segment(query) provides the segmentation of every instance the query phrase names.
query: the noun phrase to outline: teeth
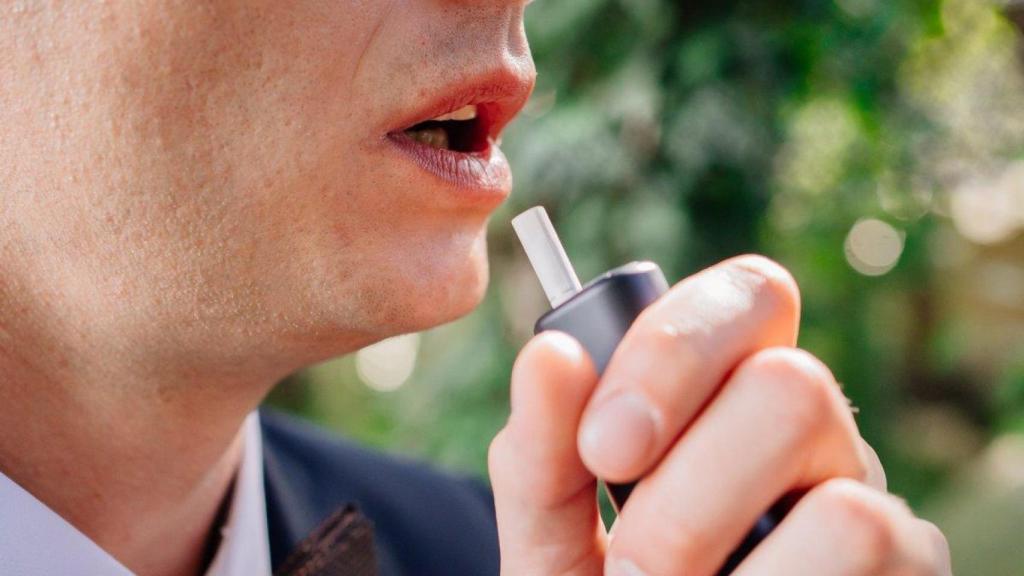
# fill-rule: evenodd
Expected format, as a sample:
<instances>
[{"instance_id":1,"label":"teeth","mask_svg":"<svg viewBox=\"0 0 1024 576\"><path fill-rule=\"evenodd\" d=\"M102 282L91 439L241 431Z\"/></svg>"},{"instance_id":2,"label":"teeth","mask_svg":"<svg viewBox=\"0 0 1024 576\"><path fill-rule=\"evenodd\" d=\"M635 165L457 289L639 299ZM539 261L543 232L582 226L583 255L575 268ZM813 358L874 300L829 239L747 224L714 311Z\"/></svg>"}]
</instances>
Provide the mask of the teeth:
<instances>
[{"instance_id":1,"label":"teeth","mask_svg":"<svg viewBox=\"0 0 1024 576\"><path fill-rule=\"evenodd\" d=\"M434 118L433 121L467 121L476 119L478 110L476 105L468 105L453 112Z\"/></svg>"},{"instance_id":2,"label":"teeth","mask_svg":"<svg viewBox=\"0 0 1024 576\"><path fill-rule=\"evenodd\" d=\"M434 128L407 131L406 134L414 140L434 148L445 149L449 149L449 140L447 131L443 128L438 127Z\"/></svg>"}]
</instances>

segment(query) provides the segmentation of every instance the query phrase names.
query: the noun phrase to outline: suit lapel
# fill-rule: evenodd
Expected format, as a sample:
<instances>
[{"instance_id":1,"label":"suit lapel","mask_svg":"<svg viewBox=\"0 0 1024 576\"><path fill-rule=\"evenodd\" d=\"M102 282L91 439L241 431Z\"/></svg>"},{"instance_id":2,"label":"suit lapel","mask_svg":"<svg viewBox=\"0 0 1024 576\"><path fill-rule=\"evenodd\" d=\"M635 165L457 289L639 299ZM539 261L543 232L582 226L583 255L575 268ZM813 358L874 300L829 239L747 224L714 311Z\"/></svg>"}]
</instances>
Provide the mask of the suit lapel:
<instances>
[{"instance_id":1,"label":"suit lapel","mask_svg":"<svg viewBox=\"0 0 1024 576\"><path fill-rule=\"evenodd\" d=\"M264 441L264 486L266 498L267 524L272 566L276 567L275 576L375 576L379 573L374 541L372 524L351 502L331 505L320 501L312 479L292 467L290 476L280 454L275 451L273 442Z\"/></svg>"}]
</instances>

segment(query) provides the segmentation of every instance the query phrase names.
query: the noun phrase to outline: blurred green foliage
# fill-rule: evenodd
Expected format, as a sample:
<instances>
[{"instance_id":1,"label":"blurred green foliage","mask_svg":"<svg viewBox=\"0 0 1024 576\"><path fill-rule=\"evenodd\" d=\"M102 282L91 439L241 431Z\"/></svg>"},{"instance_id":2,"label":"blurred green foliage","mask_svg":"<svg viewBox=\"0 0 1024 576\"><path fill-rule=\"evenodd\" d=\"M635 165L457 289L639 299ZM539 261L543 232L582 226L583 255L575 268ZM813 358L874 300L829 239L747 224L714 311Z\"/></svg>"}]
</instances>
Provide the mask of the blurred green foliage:
<instances>
[{"instance_id":1,"label":"blurred green foliage","mask_svg":"<svg viewBox=\"0 0 1024 576\"><path fill-rule=\"evenodd\" d=\"M538 2L527 10L527 27L539 71L538 88L523 117L508 131L504 147L515 168L517 187L512 200L494 219L491 226L492 286L486 301L472 316L424 335L413 379L395 392L373 392L359 381L350 357L299 373L278 389L271 401L380 447L430 458L451 467L485 473L487 444L506 418L508 378L514 358L546 304L507 223L512 214L538 202L549 209L583 280L631 259L655 259L676 280L732 255L763 252L789 267L803 287L804 317L800 344L828 362L858 410L858 423L887 466L890 488L920 508L937 510L995 436L1024 432L1024 267L1019 233L984 238L993 214L968 210L979 197L961 198L968 183L979 189L1024 156L1024 96L1019 35L994 4L977 0L769 0L763 1L575 0ZM897 232L903 244L896 266L882 275L866 275L851 265L848 234L864 218L880 219ZM1021 219L1024 228L1024 181L1010 180ZM960 564L963 573L988 574L982 564Z\"/></svg>"}]
</instances>

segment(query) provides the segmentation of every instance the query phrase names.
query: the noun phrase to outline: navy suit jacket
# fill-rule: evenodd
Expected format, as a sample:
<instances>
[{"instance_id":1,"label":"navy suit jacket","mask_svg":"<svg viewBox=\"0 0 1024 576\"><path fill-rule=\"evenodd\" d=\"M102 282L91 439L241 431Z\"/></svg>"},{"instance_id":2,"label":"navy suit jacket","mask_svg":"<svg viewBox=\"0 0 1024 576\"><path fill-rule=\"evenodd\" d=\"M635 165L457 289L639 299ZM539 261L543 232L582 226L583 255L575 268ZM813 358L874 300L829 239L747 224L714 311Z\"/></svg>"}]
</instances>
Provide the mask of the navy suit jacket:
<instances>
[{"instance_id":1,"label":"navy suit jacket","mask_svg":"<svg viewBox=\"0 0 1024 576\"><path fill-rule=\"evenodd\" d=\"M435 470L421 463L368 450L289 417L265 409L260 412L263 446L268 525L272 564L276 570L300 541L337 510L352 502L374 525L374 535L380 576L486 576L499 574L499 558L493 499L488 488L480 481Z\"/></svg>"}]
</instances>

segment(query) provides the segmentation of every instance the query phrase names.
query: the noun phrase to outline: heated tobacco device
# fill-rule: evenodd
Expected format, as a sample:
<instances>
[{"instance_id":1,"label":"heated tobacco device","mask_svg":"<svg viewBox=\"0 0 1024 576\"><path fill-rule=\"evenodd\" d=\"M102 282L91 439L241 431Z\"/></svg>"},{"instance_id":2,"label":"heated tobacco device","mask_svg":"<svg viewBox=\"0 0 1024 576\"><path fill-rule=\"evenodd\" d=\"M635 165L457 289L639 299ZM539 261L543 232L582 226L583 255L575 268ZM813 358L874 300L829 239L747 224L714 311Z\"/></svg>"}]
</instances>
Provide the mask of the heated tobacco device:
<instances>
[{"instance_id":1,"label":"heated tobacco device","mask_svg":"<svg viewBox=\"0 0 1024 576\"><path fill-rule=\"evenodd\" d=\"M534 207L515 217L512 224L552 306L535 324L535 333L551 330L561 331L575 337L590 355L598 374L603 373L616 347L640 313L668 290L668 284L661 269L652 262L633 262L605 272L585 285L581 285L571 264L543 207ZM756 545L776 526L790 504L785 498L761 518L719 571L718 576L729 574ZM623 507L635 484L604 483L616 513Z\"/></svg>"}]
</instances>

